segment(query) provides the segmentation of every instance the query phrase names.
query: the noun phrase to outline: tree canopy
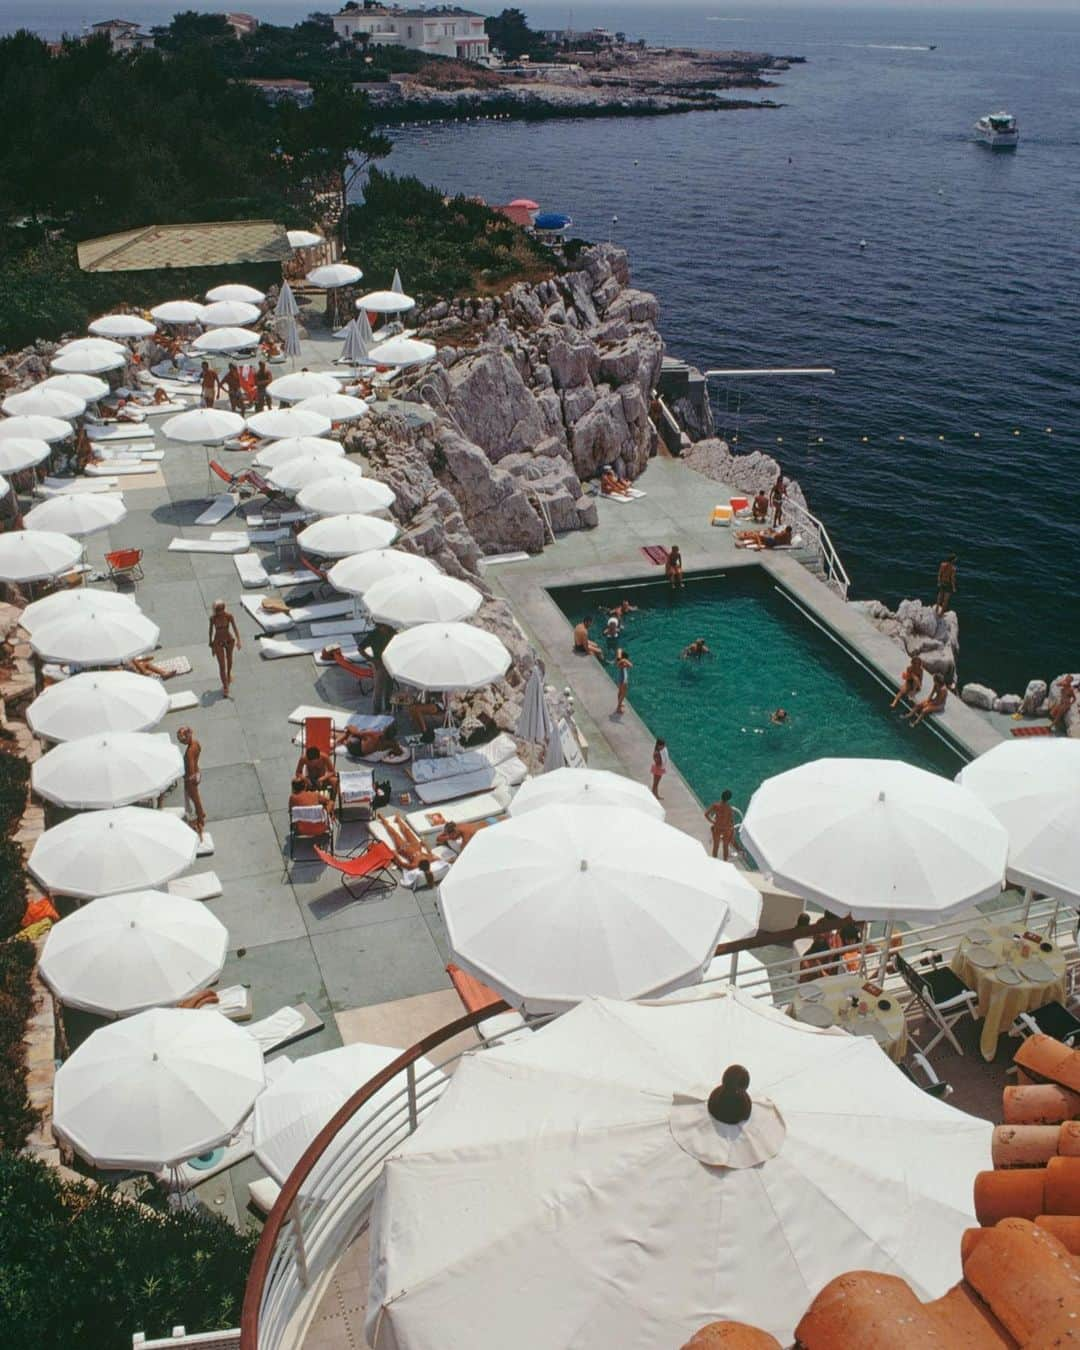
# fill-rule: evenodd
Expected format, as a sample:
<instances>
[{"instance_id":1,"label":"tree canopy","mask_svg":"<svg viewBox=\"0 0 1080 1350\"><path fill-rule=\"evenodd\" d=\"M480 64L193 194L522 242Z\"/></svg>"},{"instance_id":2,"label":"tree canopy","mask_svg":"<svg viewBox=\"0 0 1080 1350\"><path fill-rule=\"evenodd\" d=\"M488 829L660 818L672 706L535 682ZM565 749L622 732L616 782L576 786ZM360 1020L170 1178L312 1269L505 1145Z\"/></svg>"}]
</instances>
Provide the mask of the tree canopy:
<instances>
[{"instance_id":1,"label":"tree canopy","mask_svg":"<svg viewBox=\"0 0 1080 1350\"><path fill-rule=\"evenodd\" d=\"M530 28L525 14L519 8L507 8L497 15L485 19L485 30L491 41L491 45L510 60L517 60L523 56L536 60L550 59L554 51L540 34Z\"/></svg>"}]
</instances>

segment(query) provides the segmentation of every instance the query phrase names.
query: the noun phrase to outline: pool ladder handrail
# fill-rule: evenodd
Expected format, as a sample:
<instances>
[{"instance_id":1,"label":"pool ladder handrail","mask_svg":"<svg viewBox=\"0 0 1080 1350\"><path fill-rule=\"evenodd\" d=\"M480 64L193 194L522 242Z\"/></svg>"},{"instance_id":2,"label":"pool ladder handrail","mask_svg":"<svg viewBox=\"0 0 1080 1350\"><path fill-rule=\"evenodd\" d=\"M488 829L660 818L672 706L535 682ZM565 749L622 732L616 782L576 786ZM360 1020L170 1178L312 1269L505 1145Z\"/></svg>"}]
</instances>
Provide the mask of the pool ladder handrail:
<instances>
[{"instance_id":1,"label":"pool ladder handrail","mask_svg":"<svg viewBox=\"0 0 1080 1350\"><path fill-rule=\"evenodd\" d=\"M787 498L784 504L784 514L794 519L816 537L820 562L825 574L825 580L846 602L851 582L845 568L823 522L815 516L803 505Z\"/></svg>"}]
</instances>

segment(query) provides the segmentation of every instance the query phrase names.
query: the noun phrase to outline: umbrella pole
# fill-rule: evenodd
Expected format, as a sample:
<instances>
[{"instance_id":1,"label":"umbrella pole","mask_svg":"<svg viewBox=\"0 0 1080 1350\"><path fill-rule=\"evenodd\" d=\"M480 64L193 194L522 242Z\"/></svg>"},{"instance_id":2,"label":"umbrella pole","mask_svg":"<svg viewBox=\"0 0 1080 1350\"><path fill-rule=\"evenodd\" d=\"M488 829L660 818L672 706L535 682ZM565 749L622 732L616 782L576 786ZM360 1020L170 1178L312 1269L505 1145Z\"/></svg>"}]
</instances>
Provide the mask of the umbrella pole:
<instances>
[{"instance_id":1,"label":"umbrella pole","mask_svg":"<svg viewBox=\"0 0 1080 1350\"><path fill-rule=\"evenodd\" d=\"M891 945L894 929L894 923L891 919L887 924L882 946L881 959L879 965L877 983L883 987L891 950Z\"/></svg>"},{"instance_id":2,"label":"umbrella pole","mask_svg":"<svg viewBox=\"0 0 1080 1350\"><path fill-rule=\"evenodd\" d=\"M1034 897L1034 892L1032 888L1028 887L1024 893L1024 907L1021 922L1024 927L1028 924L1030 910Z\"/></svg>"}]
</instances>

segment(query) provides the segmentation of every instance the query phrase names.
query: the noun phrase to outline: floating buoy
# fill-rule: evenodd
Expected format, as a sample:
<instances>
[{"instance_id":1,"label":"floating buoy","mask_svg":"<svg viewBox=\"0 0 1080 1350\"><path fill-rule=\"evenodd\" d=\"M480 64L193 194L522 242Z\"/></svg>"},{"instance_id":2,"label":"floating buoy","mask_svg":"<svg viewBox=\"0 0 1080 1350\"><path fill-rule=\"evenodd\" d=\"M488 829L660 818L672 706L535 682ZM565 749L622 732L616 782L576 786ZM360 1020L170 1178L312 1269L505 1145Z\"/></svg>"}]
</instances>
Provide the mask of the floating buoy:
<instances>
[{"instance_id":1,"label":"floating buoy","mask_svg":"<svg viewBox=\"0 0 1080 1350\"><path fill-rule=\"evenodd\" d=\"M903 435L899 435L898 438L899 441L903 441L905 440L905 436Z\"/></svg>"},{"instance_id":2,"label":"floating buoy","mask_svg":"<svg viewBox=\"0 0 1080 1350\"><path fill-rule=\"evenodd\" d=\"M860 239L859 244L859 249L865 249L867 246L867 241L864 239Z\"/></svg>"},{"instance_id":3,"label":"floating buoy","mask_svg":"<svg viewBox=\"0 0 1080 1350\"><path fill-rule=\"evenodd\" d=\"M1052 434L1054 428L1050 427L1046 427L1046 431L1048 434Z\"/></svg>"},{"instance_id":4,"label":"floating buoy","mask_svg":"<svg viewBox=\"0 0 1080 1350\"><path fill-rule=\"evenodd\" d=\"M1018 429L1014 429L1013 434L1014 436L1018 436L1021 434L1019 430Z\"/></svg>"},{"instance_id":5,"label":"floating buoy","mask_svg":"<svg viewBox=\"0 0 1080 1350\"><path fill-rule=\"evenodd\" d=\"M946 438L942 435L939 435L938 438L939 442L943 442Z\"/></svg>"},{"instance_id":6,"label":"floating buoy","mask_svg":"<svg viewBox=\"0 0 1080 1350\"><path fill-rule=\"evenodd\" d=\"M824 440L824 438L819 436L817 439L817 443L819 444L823 444Z\"/></svg>"},{"instance_id":7,"label":"floating buoy","mask_svg":"<svg viewBox=\"0 0 1080 1350\"><path fill-rule=\"evenodd\" d=\"M865 436L864 435L861 439L863 443L867 443L869 438Z\"/></svg>"},{"instance_id":8,"label":"floating buoy","mask_svg":"<svg viewBox=\"0 0 1080 1350\"><path fill-rule=\"evenodd\" d=\"M981 433L980 433L976 431L973 434L975 438L981 438Z\"/></svg>"},{"instance_id":9,"label":"floating buoy","mask_svg":"<svg viewBox=\"0 0 1080 1350\"><path fill-rule=\"evenodd\" d=\"M783 442L783 437L777 437L776 440L778 444L782 444Z\"/></svg>"}]
</instances>

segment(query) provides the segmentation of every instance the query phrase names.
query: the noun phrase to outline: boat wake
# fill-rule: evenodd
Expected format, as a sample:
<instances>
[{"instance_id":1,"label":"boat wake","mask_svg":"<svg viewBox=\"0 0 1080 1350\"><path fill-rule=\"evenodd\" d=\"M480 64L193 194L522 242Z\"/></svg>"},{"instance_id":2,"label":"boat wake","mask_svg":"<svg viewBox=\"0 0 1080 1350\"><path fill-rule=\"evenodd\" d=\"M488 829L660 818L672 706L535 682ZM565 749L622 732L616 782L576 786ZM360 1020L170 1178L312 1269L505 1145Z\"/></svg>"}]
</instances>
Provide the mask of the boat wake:
<instances>
[{"instance_id":1,"label":"boat wake","mask_svg":"<svg viewBox=\"0 0 1080 1350\"><path fill-rule=\"evenodd\" d=\"M921 52L935 50L935 47L927 45L893 44L867 43L844 43L846 48L899 51L917 51Z\"/></svg>"}]
</instances>

